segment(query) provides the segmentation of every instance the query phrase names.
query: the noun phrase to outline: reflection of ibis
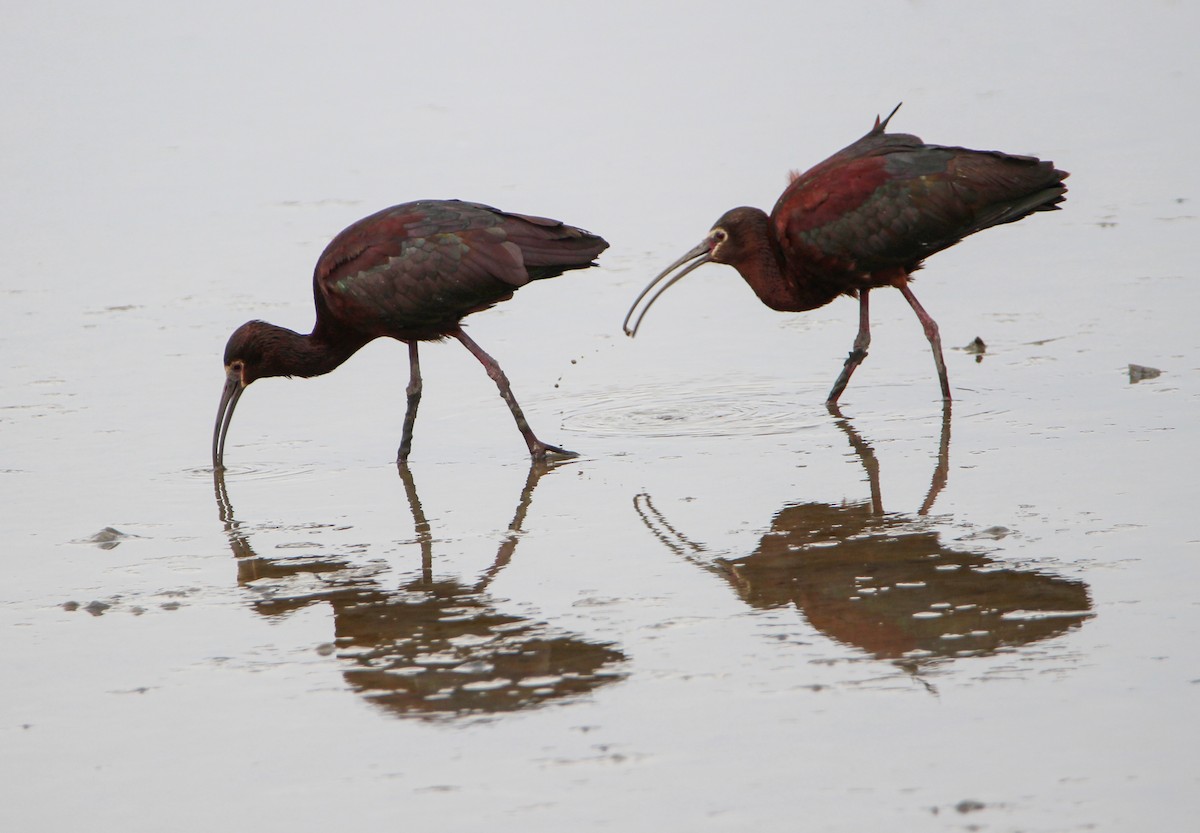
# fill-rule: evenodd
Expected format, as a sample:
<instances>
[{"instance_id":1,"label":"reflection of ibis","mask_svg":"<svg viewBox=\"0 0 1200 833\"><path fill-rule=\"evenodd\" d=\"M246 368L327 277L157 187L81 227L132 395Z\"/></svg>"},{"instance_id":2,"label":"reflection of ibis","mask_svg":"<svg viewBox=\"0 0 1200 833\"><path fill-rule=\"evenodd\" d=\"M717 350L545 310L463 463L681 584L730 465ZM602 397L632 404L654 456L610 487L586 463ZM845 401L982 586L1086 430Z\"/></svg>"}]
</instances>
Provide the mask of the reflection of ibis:
<instances>
[{"instance_id":1,"label":"reflection of ibis","mask_svg":"<svg viewBox=\"0 0 1200 833\"><path fill-rule=\"evenodd\" d=\"M381 580L382 566L356 566L352 557L263 558L254 554L247 531L235 518L220 471L215 476L218 505L238 566L239 582L256 593L253 609L272 618L322 601L329 604L334 614L336 651L347 683L367 699L398 715L439 717L518 710L585 693L623 676L617 667L626 657L614 647L556 631L539 622L498 610L497 600L489 596L486 587L511 558L544 465L531 468L514 517L491 566L473 584L433 576L431 535L409 470L402 466L400 471L415 522L422 555L421 575L395 591L383 588Z\"/></svg>"},{"instance_id":2,"label":"reflection of ibis","mask_svg":"<svg viewBox=\"0 0 1200 833\"><path fill-rule=\"evenodd\" d=\"M664 544L697 565L723 576L749 606L762 609L794 605L815 629L840 642L858 647L879 659L950 657L991 653L1004 646L1016 646L1051 637L1077 626L1091 609L1086 584L1039 571L1015 569L1001 561L943 544L938 533L924 517L947 478L950 422L946 413L937 469L926 501L917 517L883 513L875 454L850 423L835 412L837 424L845 431L868 473L873 500L838 504L808 503L789 505L779 511L752 554L709 558L705 547L677 530L643 493L635 498L635 507L645 523Z\"/></svg>"}]
</instances>

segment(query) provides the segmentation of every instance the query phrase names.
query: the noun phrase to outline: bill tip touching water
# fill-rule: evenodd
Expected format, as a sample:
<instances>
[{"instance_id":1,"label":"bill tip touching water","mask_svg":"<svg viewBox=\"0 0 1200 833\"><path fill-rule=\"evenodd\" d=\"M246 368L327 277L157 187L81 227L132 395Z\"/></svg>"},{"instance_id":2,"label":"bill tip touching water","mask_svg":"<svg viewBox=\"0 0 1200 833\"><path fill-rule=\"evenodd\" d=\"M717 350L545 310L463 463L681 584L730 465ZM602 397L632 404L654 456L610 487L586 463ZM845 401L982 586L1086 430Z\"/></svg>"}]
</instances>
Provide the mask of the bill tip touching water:
<instances>
[{"instance_id":1,"label":"bill tip touching water","mask_svg":"<svg viewBox=\"0 0 1200 833\"><path fill-rule=\"evenodd\" d=\"M635 336L649 307L670 287L705 262L733 265L765 305L778 311L799 312L820 308L842 295L858 298L860 306L859 330L850 353L826 401L836 404L855 369L865 360L870 340L868 296L872 289L893 286L901 292L919 319L932 350L944 401L952 399L936 324L909 288L912 273L921 268L924 259L983 229L1020 220L1033 212L1056 210L1065 199L1067 172L1034 157L927 144L914 135L885 132L899 105L884 119L877 118L869 133L804 173L795 174L769 214L753 206L734 208L720 217L703 240L660 273L637 296L622 325L627 336Z\"/></svg>"},{"instance_id":2,"label":"bill tip touching water","mask_svg":"<svg viewBox=\"0 0 1200 833\"><path fill-rule=\"evenodd\" d=\"M603 238L553 219L505 212L482 204L452 200L422 200L394 206L359 220L338 234L319 257L313 277L316 323L308 336L262 321L249 321L234 331L225 348L224 361L226 376L213 433L212 456L214 470L223 468L225 442L234 410L245 388L261 377L312 377L332 371L370 341L385 335L408 344L410 367L406 413L397 462L408 460L422 387L417 344L454 337L472 353L495 382L535 461L576 454L538 439L528 423L499 364L461 329L462 318L511 298L515 290L529 283L597 265L594 259L609 246Z\"/></svg>"}]
</instances>

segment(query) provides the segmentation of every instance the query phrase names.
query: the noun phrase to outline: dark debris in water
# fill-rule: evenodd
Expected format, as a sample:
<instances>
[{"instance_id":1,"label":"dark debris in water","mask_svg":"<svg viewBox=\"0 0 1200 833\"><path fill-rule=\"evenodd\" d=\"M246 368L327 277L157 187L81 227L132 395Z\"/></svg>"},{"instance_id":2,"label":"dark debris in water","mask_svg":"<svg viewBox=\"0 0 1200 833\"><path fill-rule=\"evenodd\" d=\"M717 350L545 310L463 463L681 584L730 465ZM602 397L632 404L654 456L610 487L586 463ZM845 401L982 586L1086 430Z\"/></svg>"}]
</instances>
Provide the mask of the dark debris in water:
<instances>
[{"instance_id":1,"label":"dark debris in water","mask_svg":"<svg viewBox=\"0 0 1200 833\"><path fill-rule=\"evenodd\" d=\"M138 536L122 532L114 527L107 526L88 538L79 540L75 543L80 543L95 544L100 548L106 550L113 549L125 540L138 537Z\"/></svg>"},{"instance_id":2,"label":"dark debris in water","mask_svg":"<svg viewBox=\"0 0 1200 833\"><path fill-rule=\"evenodd\" d=\"M73 612L82 610L96 617L118 610L122 610L136 616L141 616L148 612L149 608L139 604L128 604L119 596L113 596L106 601L96 600L83 604L75 600L69 600L60 604L61 609L67 612ZM177 601L168 601L160 604L159 608L166 611L174 611L179 609L183 606Z\"/></svg>"},{"instance_id":3,"label":"dark debris in water","mask_svg":"<svg viewBox=\"0 0 1200 833\"><path fill-rule=\"evenodd\" d=\"M972 799L964 799L953 805L953 809L960 814L966 814L979 811L986 809L987 805L983 802ZM940 807L935 805L929 809L933 815L939 815L941 811ZM972 826L967 829L979 829Z\"/></svg>"},{"instance_id":4,"label":"dark debris in water","mask_svg":"<svg viewBox=\"0 0 1200 833\"><path fill-rule=\"evenodd\" d=\"M1001 525L995 525L979 531L970 537L979 538L986 538L994 540L1000 540L1012 534L1012 529Z\"/></svg>"},{"instance_id":5,"label":"dark debris in water","mask_svg":"<svg viewBox=\"0 0 1200 833\"><path fill-rule=\"evenodd\" d=\"M977 363L982 362L985 353L987 349L986 345L982 339L977 336L974 340L961 349L966 353L975 355L975 359Z\"/></svg>"},{"instance_id":6,"label":"dark debris in water","mask_svg":"<svg viewBox=\"0 0 1200 833\"><path fill-rule=\"evenodd\" d=\"M1128 366L1129 380L1130 384L1135 384L1142 381L1156 378L1161 375L1162 371L1156 368L1130 363Z\"/></svg>"}]
</instances>

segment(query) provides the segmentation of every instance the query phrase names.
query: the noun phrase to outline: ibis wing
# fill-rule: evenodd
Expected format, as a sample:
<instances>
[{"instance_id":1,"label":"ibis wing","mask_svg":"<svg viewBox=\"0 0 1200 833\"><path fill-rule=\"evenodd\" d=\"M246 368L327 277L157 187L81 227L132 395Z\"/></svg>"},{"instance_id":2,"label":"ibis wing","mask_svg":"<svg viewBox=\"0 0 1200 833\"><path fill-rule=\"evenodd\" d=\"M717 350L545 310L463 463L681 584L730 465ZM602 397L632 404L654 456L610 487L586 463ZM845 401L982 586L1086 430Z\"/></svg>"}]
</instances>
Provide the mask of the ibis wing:
<instances>
[{"instance_id":1,"label":"ibis wing","mask_svg":"<svg viewBox=\"0 0 1200 833\"><path fill-rule=\"evenodd\" d=\"M1062 200L1064 173L1037 159L994 152L922 144L918 138L901 134L871 134L795 179L775 206L771 219L786 256L802 258L827 270L865 274L894 266L914 270L923 258L952 245L972 233L997 224L1015 221L1034 211L1052 209Z\"/></svg>"},{"instance_id":2,"label":"ibis wing","mask_svg":"<svg viewBox=\"0 0 1200 833\"><path fill-rule=\"evenodd\" d=\"M429 338L451 331L462 317L503 300L529 281L592 265L593 258L608 245L600 238L550 219L510 214L479 204L457 201L421 201L392 207L355 223L336 237L319 259L313 281L319 310L323 304L342 318L354 320L362 330L382 334L406 333L415 338Z\"/></svg>"}]
</instances>

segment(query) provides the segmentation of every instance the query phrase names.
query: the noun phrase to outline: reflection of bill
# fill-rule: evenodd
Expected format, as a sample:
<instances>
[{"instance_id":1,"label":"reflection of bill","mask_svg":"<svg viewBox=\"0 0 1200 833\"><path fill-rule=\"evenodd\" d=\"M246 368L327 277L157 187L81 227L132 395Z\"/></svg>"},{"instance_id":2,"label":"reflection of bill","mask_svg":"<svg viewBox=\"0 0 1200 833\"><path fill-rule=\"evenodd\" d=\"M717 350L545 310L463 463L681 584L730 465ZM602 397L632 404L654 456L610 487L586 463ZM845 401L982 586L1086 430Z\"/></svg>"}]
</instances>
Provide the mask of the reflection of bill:
<instances>
[{"instance_id":1,"label":"reflection of bill","mask_svg":"<svg viewBox=\"0 0 1200 833\"><path fill-rule=\"evenodd\" d=\"M473 584L432 577L432 537L409 469L400 467L422 553L422 575L397 590L385 590L377 578L386 568L355 566L350 558L262 558L253 553L248 534L234 517L221 471L214 474L218 505L238 566L238 582L257 593L251 607L263 616L279 616L322 601L329 604L335 616L335 647L347 683L364 697L396 714L432 718L519 710L587 692L624 676L619 667L626 657L613 646L558 632L539 622L496 610L497 601L486 593L489 583L511 558L535 488L547 465L532 466L514 516L492 565Z\"/></svg>"},{"instance_id":2,"label":"reflection of bill","mask_svg":"<svg viewBox=\"0 0 1200 833\"><path fill-rule=\"evenodd\" d=\"M784 506L752 554L739 557L706 558L706 547L682 535L654 506L648 494L635 496L635 508L651 531L668 547L702 567L723 576L747 604L760 609L793 604L817 630L842 643L855 646L877 658L909 661L985 654L1051 637L1078 626L1091 612L1086 584L1039 571L1021 570L979 554L948 548L924 518L947 479L949 444L949 412L944 414L938 463L929 493L917 517L883 513L875 453L846 419L834 411L836 423L845 431L869 476L872 500L832 505L812 503Z\"/></svg>"}]
</instances>

